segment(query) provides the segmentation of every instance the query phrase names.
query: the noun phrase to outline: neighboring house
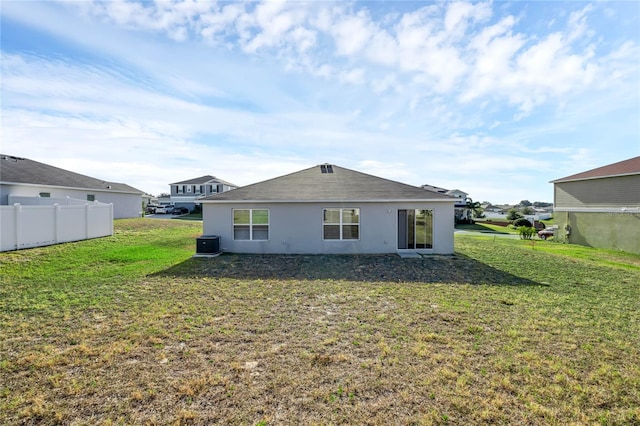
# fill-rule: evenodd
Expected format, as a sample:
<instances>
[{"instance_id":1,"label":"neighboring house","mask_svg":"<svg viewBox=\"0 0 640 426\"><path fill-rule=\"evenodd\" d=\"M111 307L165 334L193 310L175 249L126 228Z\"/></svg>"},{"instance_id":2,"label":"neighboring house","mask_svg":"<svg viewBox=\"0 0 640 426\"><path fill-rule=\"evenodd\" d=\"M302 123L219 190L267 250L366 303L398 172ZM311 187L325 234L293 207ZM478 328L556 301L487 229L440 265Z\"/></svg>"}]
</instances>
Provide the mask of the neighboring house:
<instances>
[{"instance_id":1,"label":"neighboring house","mask_svg":"<svg viewBox=\"0 0 640 426\"><path fill-rule=\"evenodd\" d=\"M139 217L142 210L144 192L123 183L108 182L24 158L6 155L0 155L0 205L7 205L9 201L9 195L24 197L70 198L112 204L114 218L124 218Z\"/></svg>"},{"instance_id":2,"label":"neighboring house","mask_svg":"<svg viewBox=\"0 0 640 426\"><path fill-rule=\"evenodd\" d=\"M615 249L640 254L640 156L552 181L554 185L554 218L560 229L554 238L565 242L602 248Z\"/></svg>"},{"instance_id":3,"label":"neighboring house","mask_svg":"<svg viewBox=\"0 0 640 426\"><path fill-rule=\"evenodd\" d=\"M497 213L501 211L503 209L490 203L483 203L481 206L481 207L485 213Z\"/></svg>"},{"instance_id":4,"label":"neighboring house","mask_svg":"<svg viewBox=\"0 0 640 426\"><path fill-rule=\"evenodd\" d=\"M334 253L381 253L414 252L449 254L453 253L454 216L453 211L456 199L447 195L328 164L324 164L297 172L201 199L203 210L203 234L220 236L220 247L225 251L243 253L286 253L309 254Z\"/></svg>"},{"instance_id":5,"label":"neighboring house","mask_svg":"<svg viewBox=\"0 0 640 426\"><path fill-rule=\"evenodd\" d=\"M170 195L168 204L174 205L180 207L185 207L192 211L200 203L199 199L210 195L225 192L235 188L238 186L209 175L170 184Z\"/></svg>"},{"instance_id":6,"label":"neighboring house","mask_svg":"<svg viewBox=\"0 0 640 426\"><path fill-rule=\"evenodd\" d=\"M449 195L456 198L456 203L454 207L454 216L456 222L470 222L472 219L472 210L468 208L467 203L468 195L469 194L457 189L449 190L443 188L437 187L430 185L422 185L421 188L428 190L433 191L444 194Z\"/></svg>"}]
</instances>

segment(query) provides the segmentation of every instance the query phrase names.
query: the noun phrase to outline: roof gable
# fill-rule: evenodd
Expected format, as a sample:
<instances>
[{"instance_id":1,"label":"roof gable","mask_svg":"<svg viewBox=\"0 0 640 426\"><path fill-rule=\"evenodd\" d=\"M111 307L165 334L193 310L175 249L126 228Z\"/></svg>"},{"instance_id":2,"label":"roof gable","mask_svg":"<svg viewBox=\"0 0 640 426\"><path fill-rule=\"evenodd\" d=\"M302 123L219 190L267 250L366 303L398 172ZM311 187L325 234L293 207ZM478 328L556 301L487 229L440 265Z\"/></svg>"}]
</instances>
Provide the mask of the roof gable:
<instances>
[{"instance_id":1,"label":"roof gable","mask_svg":"<svg viewBox=\"0 0 640 426\"><path fill-rule=\"evenodd\" d=\"M136 193L143 194L144 192L125 184L105 181L56 167L25 158L11 156L0 154L0 182L7 183L5 182L50 186L99 190L118 192Z\"/></svg>"},{"instance_id":2,"label":"roof gable","mask_svg":"<svg viewBox=\"0 0 640 426\"><path fill-rule=\"evenodd\" d=\"M196 178L194 178L178 182L171 183L168 185L198 185L214 183L220 183L229 186L237 187L238 186L228 182L210 175L206 175Z\"/></svg>"},{"instance_id":3,"label":"roof gable","mask_svg":"<svg viewBox=\"0 0 640 426\"><path fill-rule=\"evenodd\" d=\"M594 169L551 181L552 183L556 183L568 181L601 178L619 176L640 174L640 156Z\"/></svg>"},{"instance_id":4,"label":"roof gable","mask_svg":"<svg viewBox=\"0 0 640 426\"><path fill-rule=\"evenodd\" d=\"M280 202L289 201L293 202L300 201L389 201L395 200L448 201L454 202L456 198L410 185L374 176L333 165L325 165L316 166L286 175L203 198L202 201L276 201Z\"/></svg>"}]
</instances>

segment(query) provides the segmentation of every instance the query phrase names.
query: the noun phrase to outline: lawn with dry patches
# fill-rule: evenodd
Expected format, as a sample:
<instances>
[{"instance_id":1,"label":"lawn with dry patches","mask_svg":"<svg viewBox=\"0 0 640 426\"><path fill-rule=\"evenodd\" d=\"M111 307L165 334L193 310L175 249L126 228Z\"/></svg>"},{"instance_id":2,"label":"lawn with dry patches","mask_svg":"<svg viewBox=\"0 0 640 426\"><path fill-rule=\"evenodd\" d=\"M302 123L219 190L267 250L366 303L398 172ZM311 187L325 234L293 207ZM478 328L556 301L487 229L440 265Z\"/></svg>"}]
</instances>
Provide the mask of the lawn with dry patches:
<instances>
[{"instance_id":1,"label":"lawn with dry patches","mask_svg":"<svg viewBox=\"0 0 640 426\"><path fill-rule=\"evenodd\" d=\"M532 247L526 241L456 236L456 255L408 259L391 256L273 256L225 255L211 259L191 258L199 225L183 221L117 221L115 237L0 255L3 282L0 291L0 424L488 424L640 424L640 270L636 257L592 250L587 257L574 255L558 244L544 242ZM67 260L74 265L67 273L61 264Z\"/></svg>"}]
</instances>

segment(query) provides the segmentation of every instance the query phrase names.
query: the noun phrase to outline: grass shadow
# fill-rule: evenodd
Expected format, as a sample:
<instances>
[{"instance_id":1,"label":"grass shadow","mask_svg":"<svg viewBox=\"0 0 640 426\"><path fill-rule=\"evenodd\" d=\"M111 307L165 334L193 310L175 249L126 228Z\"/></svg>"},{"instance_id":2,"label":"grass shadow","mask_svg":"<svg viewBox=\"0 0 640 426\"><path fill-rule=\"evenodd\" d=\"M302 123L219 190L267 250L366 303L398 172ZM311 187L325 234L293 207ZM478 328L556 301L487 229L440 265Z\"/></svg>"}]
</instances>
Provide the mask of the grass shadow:
<instances>
[{"instance_id":1,"label":"grass shadow","mask_svg":"<svg viewBox=\"0 0 640 426\"><path fill-rule=\"evenodd\" d=\"M201 276L252 280L257 279L340 280L362 282L403 282L426 283L481 284L518 286L543 284L494 268L464 255L458 254L447 256L436 255L419 258L403 259L394 254L382 255L274 255L225 254L214 258L191 258L170 268L153 274L153 276L182 277L196 277Z\"/></svg>"},{"instance_id":2,"label":"grass shadow","mask_svg":"<svg viewBox=\"0 0 640 426\"><path fill-rule=\"evenodd\" d=\"M510 234L506 231L499 231L483 225L478 223L473 224L457 224L454 228L458 230L469 231L485 233L496 234Z\"/></svg>"}]
</instances>

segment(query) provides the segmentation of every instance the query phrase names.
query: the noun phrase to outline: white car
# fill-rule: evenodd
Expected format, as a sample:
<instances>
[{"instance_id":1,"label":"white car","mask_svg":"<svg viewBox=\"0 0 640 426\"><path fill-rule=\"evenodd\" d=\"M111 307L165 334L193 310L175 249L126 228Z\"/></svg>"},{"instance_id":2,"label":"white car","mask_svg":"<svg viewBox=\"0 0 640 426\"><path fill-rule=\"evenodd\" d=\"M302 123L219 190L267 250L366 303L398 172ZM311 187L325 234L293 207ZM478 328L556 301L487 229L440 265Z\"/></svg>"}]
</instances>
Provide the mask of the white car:
<instances>
[{"instance_id":1,"label":"white car","mask_svg":"<svg viewBox=\"0 0 640 426\"><path fill-rule=\"evenodd\" d=\"M155 208L155 214L166 214L171 213L171 212L173 209L173 207L171 206L160 206Z\"/></svg>"}]
</instances>

